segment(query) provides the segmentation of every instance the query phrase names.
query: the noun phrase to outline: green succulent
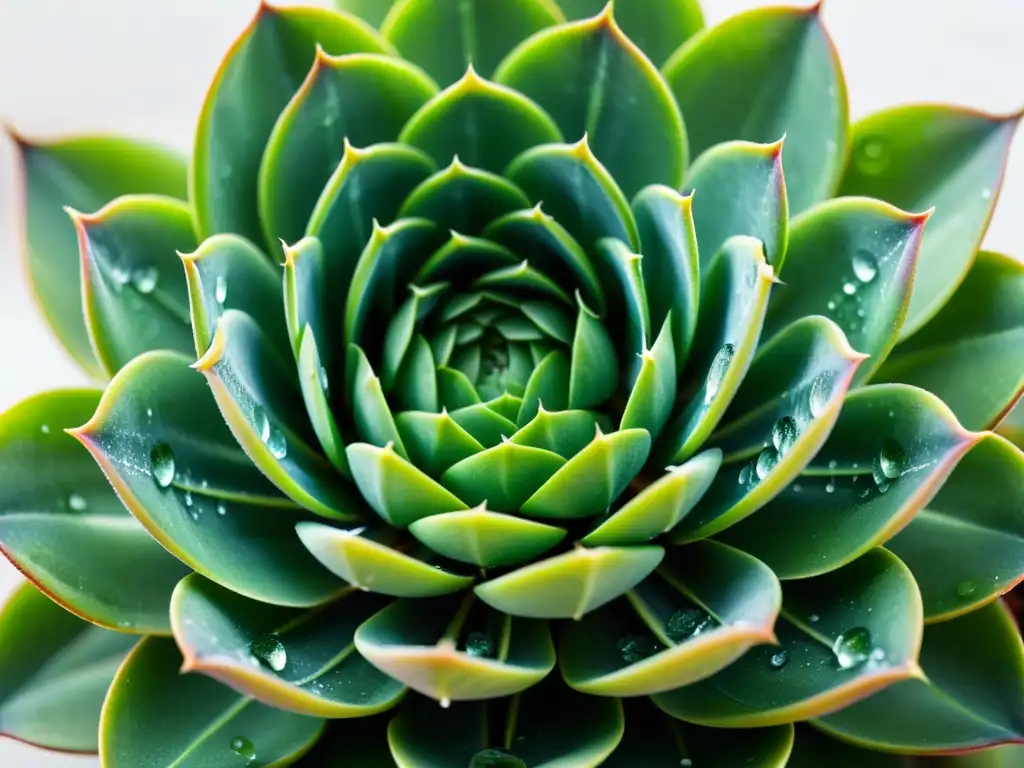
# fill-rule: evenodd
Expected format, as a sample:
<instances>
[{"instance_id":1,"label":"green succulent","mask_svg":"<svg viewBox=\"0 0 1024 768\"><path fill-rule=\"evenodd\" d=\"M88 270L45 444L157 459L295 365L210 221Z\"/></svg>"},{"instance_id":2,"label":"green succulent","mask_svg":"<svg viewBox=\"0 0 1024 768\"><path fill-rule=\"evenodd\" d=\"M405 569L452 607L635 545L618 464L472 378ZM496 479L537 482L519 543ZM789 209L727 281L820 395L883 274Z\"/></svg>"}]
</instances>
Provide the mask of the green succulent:
<instances>
[{"instance_id":1,"label":"green succulent","mask_svg":"<svg viewBox=\"0 0 1024 768\"><path fill-rule=\"evenodd\" d=\"M341 0L341 11L263 6L225 58L202 107L191 163L145 142L103 137L37 143L14 135L24 167L28 275L48 322L97 387L43 392L0 416L0 549L30 580L0 612L0 732L46 748L99 753L105 768L272 765L440 768L921 765L933 755L986 750L942 765L1019 765L1024 734L1024 648L1001 597L1024 576L1024 417L1008 414L1024 387L1024 265L978 247L992 212L1017 115L1002 118L947 106L899 106L849 125L844 77L817 7L756 9L706 30L696 0L532 0Z\"/></svg>"}]
</instances>

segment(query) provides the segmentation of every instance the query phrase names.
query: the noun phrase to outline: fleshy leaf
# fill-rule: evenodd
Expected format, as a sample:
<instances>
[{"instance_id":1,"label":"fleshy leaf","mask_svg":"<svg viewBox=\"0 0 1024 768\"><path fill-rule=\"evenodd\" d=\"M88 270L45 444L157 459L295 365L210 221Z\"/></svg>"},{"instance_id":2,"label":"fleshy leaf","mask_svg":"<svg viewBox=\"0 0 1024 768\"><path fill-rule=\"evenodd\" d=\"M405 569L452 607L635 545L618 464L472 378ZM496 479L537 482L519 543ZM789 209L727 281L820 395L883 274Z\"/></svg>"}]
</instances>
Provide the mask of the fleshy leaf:
<instances>
[{"instance_id":1,"label":"fleshy leaf","mask_svg":"<svg viewBox=\"0 0 1024 768\"><path fill-rule=\"evenodd\" d=\"M0 609L0 646L5 650L0 662L0 734L43 748L71 752L96 752L101 707L109 685L126 654L138 639L133 636L100 628L79 619L50 600L30 584L23 584L13 592Z\"/></svg>"},{"instance_id":2,"label":"fleshy leaf","mask_svg":"<svg viewBox=\"0 0 1024 768\"><path fill-rule=\"evenodd\" d=\"M642 358L649 342L654 336L650 323L650 316L641 266L642 256L634 252L622 241L609 238L598 241L594 250L594 261L603 284L608 303L607 324L620 355L620 359L627 363L627 371L622 384L628 388L632 387L641 366Z\"/></svg>"},{"instance_id":3,"label":"fleshy leaf","mask_svg":"<svg viewBox=\"0 0 1024 768\"><path fill-rule=\"evenodd\" d=\"M338 755L343 754L345 758L360 768L394 768L395 764L388 743L388 726L392 716L388 712L371 717L343 719L330 721L324 734L312 749L295 764L296 768L337 768ZM380 0L366 0L376 4Z\"/></svg>"},{"instance_id":4,"label":"fleshy leaf","mask_svg":"<svg viewBox=\"0 0 1024 768\"><path fill-rule=\"evenodd\" d=\"M431 549L450 559L486 568L515 565L532 560L557 545L566 535L565 529L487 510L485 504L471 510L449 512L421 519L410 525L410 532Z\"/></svg>"},{"instance_id":5,"label":"fleshy leaf","mask_svg":"<svg viewBox=\"0 0 1024 768\"><path fill-rule=\"evenodd\" d=\"M901 338L906 338L921 328L948 300L967 273L989 222L999 190L1010 144L1020 116L996 117L944 105L900 106L864 118L853 126L851 158L840 188L841 195L863 195L879 198L906 210L937 209L921 247L920 261Z\"/></svg>"},{"instance_id":6,"label":"fleshy leaf","mask_svg":"<svg viewBox=\"0 0 1024 768\"><path fill-rule=\"evenodd\" d=\"M577 294L579 309L572 347L569 388L569 409L585 409L602 405L614 395L618 384L618 358L612 341L599 316L592 311Z\"/></svg>"},{"instance_id":7,"label":"fleshy leaf","mask_svg":"<svg viewBox=\"0 0 1024 768\"><path fill-rule=\"evenodd\" d=\"M382 448L389 445L403 460L408 458L397 429L389 404L384 395L380 380L375 374L364 352L357 346L353 345L349 347L348 372L348 399L359 436L367 443Z\"/></svg>"},{"instance_id":8,"label":"fleshy leaf","mask_svg":"<svg viewBox=\"0 0 1024 768\"><path fill-rule=\"evenodd\" d=\"M768 339L801 318L813 314L828 316L838 324L854 349L872 357L858 371L857 380L866 380L882 363L895 344L906 313L916 269L922 231L932 213L908 214L880 201L862 198L845 198L831 201L813 208L795 220L791 229L786 266L781 276L783 283L774 291L765 321L764 340Z\"/></svg>"},{"instance_id":9,"label":"fleshy leaf","mask_svg":"<svg viewBox=\"0 0 1024 768\"><path fill-rule=\"evenodd\" d=\"M238 448L202 378L189 368L187 359L167 351L144 354L121 370L106 391L92 420L73 434L87 446L128 509L161 545L196 571L227 588L257 600L281 605L306 606L321 603L345 586L316 562L293 533L297 521L311 518L282 497Z\"/></svg>"},{"instance_id":10,"label":"fleshy leaf","mask_svg":"<svg viewBox=\"0 0 1024 768\"><path fill-rule=\"evenodd\" d=\"M63 390L41 394L20 403L0 417L0 551L48 595L70 611L93 623L113 629L144 634L167 634L170 629L166 612L173 587L190 569L169 554L127 512L88 452L63 430L81 425L93 415L102 393L90 390Z\"/></svg>"},{"instance_id":11,"label":"fleshy leaf","mask_svg":"<svg viewBox=\"0 0 1024 768\"><path fill-rule=\"evenodd\" d=\"M926 627L921 653L921 665L927 678L907 680L815 723L827 733L865 746L897 752L940 753L977 749L1003 743L1024 741L1024 697L1019 682L1024 671L1024 651L1016 624L1007 609L997 602L956 619Z\"/></svg>"},{"instance_id":12,"label":"fleshy leaf","mask_svg":"<svg viewBox=\"0 0 1024 768\"><path fill-rule=\"evenodd\" d=\"M850 744L831 738L820 731L806 725L798 724L792 753L786 768L819 768L823 765L828 765L834 768L861 768L867 764L875 768L908 768L915 765L914 759L898 755L882 753L856 747ZM956 757L951 757L938 764L946 768L968 768L969 763L961 766Z\"/></svg>"},{"instance_id":13,"label":"fleshy leaf","mask_svg":"<svg viewBox=\"0 0 1024 768\"><path fill-rule=\"evenodd\" d=\"M694 194L693 217L699 251L706 265L728 239L735 235L748 235L763 241L767 261L778 271L784 262L788 238L789 214L782 160L783 139L771 144L760 144L743 141L729 141L713 146L700 156L688 173L684 193Z\"/></svg>"},{"instance_id":14,"label":"fleshy leaf","mask_svg":"<svg viewBox=\"0 0 1024 768\"><path fill-rule=\"evenodd\" d=\"M575 410L563 410L554 412L541 408L532 420L513 434L510 439L513 443L540 448L553 452L568 460L580 452L594 439L599 421L598 415L592 412Z\"/></svg>"},{"instance_id":15,"label":"fleshy leaf","mask_svg":"<svg viewBox=\"0 0 1024 768\"><path fill-rule=\"evenodd\" d=\"M553 411L560 412L568 408L570 369L569 359L565 353L559 350L553 350L541 360L531 375L523 395L523 404L518 415L517 424L524 426L535 418L545 403Z\"/></svg>"},{"instance_id":16,"label":"fleshy leaf","mask_svg":"<svg viewBox=\"0 0 1024 768\"><path fill-rule=\"evenodd\" d=\"M355 651L353 638L357 625L387 604L381 598L352 591L321 607L300 610L270 606L244 598L196 575L184 579L176 588L171 609L176 641L185 658L182 670L204 674L271 707L318 717L364 717L393 707L404 695L404 686L380 673Z\"/></svg>"},{"instance_id":17,"label":"fleshy leaf","mask_svg":"<svg viewBox=\"0 0 1024 768\"><path fill-rule=\"evenodd\" d=\"M209 768L213 766L244 766L254 754L267 765L286 765L310 748L324 727L323 720L268 707L234 691L209 677L197 674L180 674L182 658L172 639L145 638L135 648L118 671L103 706L100 727L100 760L106 768L137 768L140 764L157 768Z\"/></svg>"},{"instance_id":18,"label":"fleshy leaf","mask_svg":"<svg viewBox=\"0 0 1024 768\"><path fill-rule=\"evenodd\" d=\"M191 210L185 202L166 197L134 195L117 198L94 214L84 214L68 209L77 231L81 261L82 301L89 337L98 360L108 375L112 375L135 356L151 349L167 349L190 354L192 346L186 283L176 251L195 249Z\"/></svg>"},{"instance_id":19,"label":"fleshy leaf","mask_svg":"<svg viewBox=\"0 0 1024 768\"><path fill-rule=\"evenodd\" d=\"M394 759L399 765L420 768L450 768L490 759L518 760L532 768L556 768L570 765L574 768L595 768L602 764L622 738L624 723L622 704L616 699L586 696L570 690L554 675L517 696L504 700L495 705L488 702L459 702L444 710L436 702L420 697L410 697L389 728L388 737ZM441 741L437 737L439 732L446 735Z\"/></svg>"},{"instance_id":20,"label":"fleshy leaf","mask_svg":"<svg viewBox=\"0 0 1024 768\"><path fill-rule=\"evenodd\" d=\"M897 381L920 387L937 395L954 411L962 424L969 429L985 429L995 426L1024 393L1024 380L1017 354L1024 344L1024 266L1014 258L983 251L977 257L963 281L949 300L921 330L896 348L873 378L876 382Z\"/></svg>"},{"instance_id":21,"label":"fleshy leaf","mask_svg":"<svg viewBox=\"0 0 1024 768\"><path fill-rule=\"evenodd\" d=\"M483 450L484 446L446 411L438 414L418 411L406 411L396 415L395 422L412 464L434 478L439 477L446 469L459 461Z\"/></svg>"},{"instance_id":22,"label":"fleshy leaf","mask_svg":"<svg viewBox=\"0 0 1024 768\"><path fill-rule=\"evenodd\" d=\"M281 299L281 276L272 266L266 255L246 240L236 235L224 234L213 236L204 241L194 253L181 255L188 287L192 328L197 356L202 357L210 347L219 319L226 309L236 309L245 312L254 318L283 355L289 347Z\"/></svg>"},{"instance_id":23,"label":"fleshy leaf","mask_svg":"<svg viewBox=\"0 0 1024 768\"><path fill-rule=\"evenodd\" d=\"M555 27L526 41L503 60L494 79L523 93L549 112L569 142L587 137L601 163L630 197L648 184L661 183L678 189L688 160L686 129L670 90L656 68L618 26L610 4L594 18Z\"/></svg>"},{"instance_id":24,"label":"fleshy leaf","mask_svg":"<svg viewBox=\"0 0 1024 768\"><path fill-rule=\"evenodd\" d=\"M753 516L721 534L721 539L765 561L782 579L803 578L833 570L892 538L928 503L979 436L964 431L948 408L930 393L904 385L873 385L849 393L830 436L802 476Z\"/></svg>"},{"instance_id":25,"label":"fleshy leaf","mask_svg":"<svg viewBox=\"0 0 1024 768\"><path fill-rule=\"evenodd\" d=\"M783 617L774 627L781 647L768 645L756 647L722 671L701 681L654 697L655 703L668 714L694 723L716 727L763 727L821 716L901 681L922 677L917 661L922 629L920 596L908 569L894 556L879 548L847 566L817 578L787 584L783 599Z\"/></svg>"},{"instance_id":26,"label":"fleshy leaf","mask_svg":"<svg viewBox=\"0 0 1024 768\"><path fill-rule=\"evenodd\" d=\"M462 460L451 467L441 476L441 483L469 506L487 503L493 510L512 513L516 511L567 462L554 452L506 441L500 444Z\"/></svg>"},{"instance_id":27,"label":"fleshy leaf","mask_svg":"<svg viewBox=\"0 0 1024 768\"><path fill-rule=\"evenodd\" d=\"M115 197L131 194L158 194L183 199L186 195L186 165L182 158L155 145L121 138L91 137L49 142L34 142L11 132L23 174L25 252L28 278L45 318L63 346L88 375L100 379L104 372L92 349L81 309L80 259L74 227L62 209L66 206L82 211L96 211Z\"/></svg>"},{"instance_id":28,"label":"fleshy leaf","mask_svg":"<svg viewBox=\"0 0 1024 768\"><path fill-rule=\"evenodd\" d=\"M671 413L677 394L677 370L672 332L671 316L668 316L651 349L644 349L641 354L641 365L620 422L620 429L643 428L648 432L652 439L656 439L664 427Z\"/></svg>"},{"instance_id":29,"label":"fleshy leaf","mask_svg":"<svg viewBox=\"0 0 1024 768\"><path fill-rule=\"evenodd\" d=\"M507 53L522 41L543 29L559 23L563 18L555 3L548 0L489 0L485 3L456 0L401 0L392 7L381 27L381 32L398 50L403 57L419 65L440 83L446 85L457 81L470 64L485 76L489 77Z\"/></svg>"},{"instance_id":30,"label":"fleshy leaf","mask_svg":"<svg viewBox=\"0 0 1024 768\"><path fill-rule=\"evenodd\" d=\"M643 257L640 263L643 274L652 327L657 328L671 315L672 333L677 371L682 372L690 351L697 325L700 283L699 259L692 210L693 195L682 197L672 188L656 185L644 189L633 199L632 208L642 245Z\"/></svg>"},{"instance_id":31,"label":"fleshy leaf","mask_svg":"<svg viewBox=\"0 0 1024 768\"><path fill-rule=\"evenodd\" d=\"M934 498L917 513L906 528L885 545L911 568L922 593L927 621L941 621L972 611L992 601L1024 580L1024 479L1024 453L1005 439L989 433L968 451ZM951 542L956 542L956 558L948 556Z\"/></svg>"},{"instance_id":32,"label":"fleshy leaf","mask_svg":"<svg viewBox=\"0 0 1024 768\"><path fill-rule=\"evenodd\" d=\"M796 322L760 350L718 429L706 443L724 451L726 468L718 473L710 488L687 519L672 533L675 541L689 541L717 533L754 514L788 486L811 461L826 440L839 415L848 389L862 357L852 350L836 325L824 318L812 316Z\"/></svg>"},{"instance_id":33,"label":"fleshy leaf","mask_svg":"<svg viewBox=\"0 0 1024 768\"><path fill-rule=\"evenodd\" d=\"M297 364L299 383L310 420L324 454L335 467L346 477L351 477L344 451L344 442L336 419L330 405L330 378L321 356L311 327L307 325L301 337Z\"/></svg>"},{"instance_id":34,"label":"fleshy leaf","mask_svg":"<svg viewBox=\"0 0 1024 768\"><path fill-rule=\"evenodd\" d=\"M690 149L695 157L717 144L734 139L768 144L786 135L784 166L790 212L796 214L831 196L838 185L846 155L848 108L845 84L836 52L822 22L819 5L808 7L761 8L734 16L690 40L662 67L666 78L687 121Z\"/></svg>"},{"instance_id":35,"label":"fleshy leaf","mask_svg":"<svg viewBox=\"0 0 1024 768\"><path fill-rule=\"evenodd\" d=\"M439 559L430 551L417 552L399 541L393 530L387 528L378 530L363 527L347 530L316 523L300 523L297 527L299 537L314 556L328 569L355 587L396 597L424 598L461 591L472 585L474 578L453 572L436 563Z\"/></svg>"},{"instance_id":36,"label":"fleshy leaf","mask_svg":"<svg viewBox=\"0 0 1024 768\"><path fill-rule=\"evenodd\" d=\"M621 26L623 31L644 53L654 65L661 66L678 47L704 27L704 17L698 0L621 0L614 10L615 19ZM559 5L570 20L596 16L607 4L607 0L558 0Z\"/></svg>"},{"instance_id":37,"label":"fleshy leaf","mask_svg":"<svg viewBox=\"0 0 1024 768\"><path fill-rule=\"evenodd\" d=\"M656 546L620 547L576 548L566 553L542 560L478 585L473 591L487 604L510 615L537 618L572 618L576 620L632 589L656 568L664 556L664 549Z\"/></svg>"},{"instance_id":38,"label":"fleshy leaf","mask_svg":"<svg viewBox=\"0 0 1024 768\"><path fill-rule=\"evenodd\" d=\"M719 449L711 449L695 456L680 466L667 468L667 473L647 486L635 496L612 513L581 540L582 544L589 546L608 546L644 543L676 527L700 500L711 484L721 465L722 455Z\"/></svg>"},{"instance_id":39,"label":"fleshy leaf","mask_svg":"<svg viewBox=\"0 0 1024 768\"><path fill-rule=\"evenodd\" d=\"M536 145L562 141L562 135L550 117L533 102L516 91L482 79L471 66L460 80L436 96L416 113L405 126L400 137L400 142L422 149L440 166L447 166L456 155L468 165L500 174L516 155ZM501 135L502 141L489 141L494 135Z\"/></svg>"},{"instance_id":40,"label":"fleshy leaf","mask_svg":"<svg viewBox=\"0 0 1024 768\"><path fill-rule=\"evenodd\" d=\"M202 238L218 233L239 233L255 243L263 243L264 232L259 219L257 193L260 162L277 120L306 78L319 46L332 55L361 52L386 53L391 49L370 27L353 18L316 8L278 8L262 2L251 24L236 41L220 67L207 94L197 128L189 197L196 211L197 228ZM276 240L266 244L276 248Z\"/></svg>"},{"instance_id":41,"label":"fleshy leaf","mask_svg":"<svg viewBox=\"0 0 1024 768\"><path fill-rule=\"evenodd\" d=\"M630 697L660 693L703 680L734 662L754 646L775 641L772 630L781 606L781 592L778 581L766 565L740 551L712 542L702 542L687 549L684 555L669 556L656 573L626 594L625 598L587 615L580 621L563 627L559 655L561 672L570 686L589 695Z\"/></svg>"},{"instance_id":42,"label":"fleshy leaf","mask_svg":"<svg viewBox=\"0 0 1024 768\"><path fill-rule=\"evenodd\" d=\"M269 242L278 238L293 242L302 236L319 198L335 167L342 159L346 142L359 147L396 140L402 128L411 116L437 92L435 84L416 67L400 59L377 54L355 53L332 58L319 48L312 68L301 88L278 119L268 140L259 171L258 189L260 221Z\"/></svg>"},{"instance_id":43,"label":"fleshy leaf","mask_svg":"<svg viewBox=\"0 0 1024 768\"><path fill-rule=\"evenodd\" d=\"M547 622L504 615L485 606L470 595L429 599L397 600L362 624L355 634L356 647L374 666L419 692L449 704L453 701L496 698L516 693L536 684L554 668L555 657Z\"/></svg>"},{"instance_id":44,"label":"fleshy leaf","mask_svg":"<svg viewBox=\"0 0 1024 768\"><path fill-rule=\"evenodd\" d=\"M228 310L222 316L209 351L195 366L206 378L221 414L238 443L255 466L286 495L298 504L322 516L347 520L363 512L365 507L355 490L343 482L333 466L313 447L317 443L300 391L293 362L283 359L252 317L238 310Z\"/></svg>"}]
</instances>

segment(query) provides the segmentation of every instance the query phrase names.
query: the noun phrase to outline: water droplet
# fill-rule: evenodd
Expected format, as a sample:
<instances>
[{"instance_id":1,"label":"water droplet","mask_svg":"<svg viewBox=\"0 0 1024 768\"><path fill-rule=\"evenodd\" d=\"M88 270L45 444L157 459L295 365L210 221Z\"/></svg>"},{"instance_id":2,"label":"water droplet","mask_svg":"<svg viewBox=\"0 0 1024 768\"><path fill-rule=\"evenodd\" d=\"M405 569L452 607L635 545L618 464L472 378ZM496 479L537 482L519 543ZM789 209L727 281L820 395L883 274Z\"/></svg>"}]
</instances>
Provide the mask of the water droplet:
<instances>
[{"instance_id":1,"label":"water droplet","mask_svg":"<svg viewBox=\"0 0 1024 768\"><path fill-rule=\"evenodd\" d=\"M44 434L49 434L51 430L50 426L47 424L42 424L40 428L40 431Z\"/></svg>"},{"instance_id":2,"label":"water droplet","mask_svg":"<svg viewBox=\"0 0 1024 768\"><path fill-rule=\"evenodd\" d=\"M825 486L826 493L830 494L834 493L835 489L835 483L830 480Z\"/></svg>"},{"instance_id":3,"label":"water droplet","mask_svg":"<svg viewBox=\"0 0 1024 768\"><path fill-rule=\"evenodd\" d=\"M857 290L857 284L848 281L843 284L843 291L847 296L851 296L855 294Z\"/></svg>"},{"instance_id":4,"label":"water droplet","mask_svg":"<svg viewBox=\"0 0 1024 768\"><path fill-rule=\"evenodd\" d=\"M278 459L282 459L286 457L287 453L287 443L283 432L275 427L272 427L267 442L268 447L272 455Z\"/></svg>"},{"instance_id":5,"label":"water droplet","mask_svg":"<svg viewBox=\"0 0 1024 768\"><path fill-rule=\"evenodd\" d=\"M705 405L709 405L716 395L726 375L735 353L735 348L733 344L727 342L716 355L709 370L705 387Z\"/></svg>"},{"instance_id":6,"label":"water droplet","mask_svg":"<svg viewBox=\"0 0 1024 768\"><path fill-rule=\"evenodd\" d=\"M831 300L827 302L827 307L829 311L833 311L835 310L837 306L835 300Z\"/></svg>"},{"instance_id":7,"label":"water droplet","mask_svg":"<svg viewBox=\"0 0 1024 768\"><path fill-rule=\"evenodd\" d=\"M265 634L252 640L249 647L252 655L276 672L282 671L287 663L287 655L285 647L277 636L272 634Z\"/></svg>"},{"instance_id":8,"label":"water droplet","mask_svg":"<svg viewBox=\"0 0 1024 768\"><path fill-rule=\"evenodd\" d=\"M809 396L809 408L812 416L817 417L823 412L831 397L834 383L834 372L830 371L823 371L816 376L811 385Z\"/></svg>"},{"instance_id":9,"label":"water droplet","mask_svg":"<svg viewBox=\"0 0 1024 768\"><path fill-rule=\"evenodd\" d=\"M220 275L216 278L215 285L215 299L218 305L223 306L227 297L227 281L225 275Z\"/></svg>"},{"instance_id":10,"label":"water droplet","mask_svg":"<svg viewBox=\"0 0 1024 768\"><path fill-rule=\"evenodd\" d=\"M977 591L977 583L972 580L964 580L959 582L956 587L958 596L965 598L971 597Z\"/></svg>"},{"instance_id":11,"label":"water droplet","mask_svg":"<svg viewBox=\"0 0 1024 768\"><path fill-rule=\"evenodd\" d=\"M183 495L184 502L187 507L192 507L194 504L194 500L191 491L186 490Z\"/></svg>"},{"instance_id":12,"label":"water droplet","mask_svg":"<svg viewBox=\"0 0 1024 768\"><path fill-rule=\"evenodd\" d=\"M738 476L738 483L741 485L747 485L751 480L754 475L754 469L753 464L746 464L741 469Z\"/></svg>"},{"instance_id":13,"label":"water droplet","mask_svg":"<svg viewBox=\"0 0 1024 768\"><path fill-rule=\"evenodd\" d=\"M708 615L702 610L696 607L688 607L677 610L673 613L666 624L666 634L673 643L680 643L698 634L708 623Z\"/></svg>"},{"instance_id":14,"label":"water droplet","mask_svg":"<svg viewBox=\"0 0 1024 768\"><path fill-rule=\"evenodd\" d=\"M159 443L151 451L150 458L153 475L158 486L162 488L166 488L170 486L175 476L175 461L172 449L165 443Z\"/></svg>"},{"instance_id":15,"label":"water droplet","mask_svg":"<svg viewBox=\"0 0 1024 768\"><path fill-rule=\"evenodd\" d=\"M878 136L867 136L859 144L857 154L857 167L864 175L877 175L883 172L888 166L890 159L890 152L884 139Z\"/></svg>"},{"instance_id":16,"label":"water droplet","mask_svg":"<svg viewBox=\"0 0 1024 768\"><path fill-rule=\"evenodd\" d=\"M488 634L481 632L471 632L466 641L465 650L468 655L475 657L490 658L494 656L495 652L495 645L493 640Z\"/></svg>"},{"instance_id":17,"label":"water droplet","mask_svg":"<svg viewBox=\"0 0 1024 768\"><path fill-rule=\"evenodd\" d=\"M788 652L783 649L772 654L769 661L771 668L777 670L783 668L789 662Z\"/></svg>"},{"instance_id":18,"label":"water droplet","mask_svg":"<svg viewBox=\"0 0 1024 768\"><path fill-rule=\"evenodd\" d=\"M475 754L469 763L469 768L527 768L525 761L505 749L485 749Z\"/></svg>"},{"instance_id":19,"label":"water droplet","mask_svg":"<svg viewBox=\"0 0 1024 768\"><path fill-rule=\"evenodd\" d=\"M872 651L872 638L869 630L864 627L856 627L842 633L833 644L832 650L839 664L839 668L845 670L854 667L867 661Z\"/></svg>"},{"instance_id":20,"label":"water droplet","mask_svg":"<svg viewBox=\"0 0 1024 768\"><path fill-rule=\"evenodd\" d=\"M775 448L781 456L790 450L797 440L799 430L795 419L789 416L785 416L778 420L775 424L772 431L772 441Z\"/></svg>"},{"instance_id":21,"label":"water droplet","mask_svg":"<svg viewBox=\"0 0 1024 768\"><path fill-rule=\"evenodd\" d=\"M451 702L450 698L444 697L439 700L439 704L442 709L449 709L451 706Z\"/></svg>"},{"instance_id":22,"label":"water droplet","mask_svg":"<svg viewBox=\"0 0 1024 768\"><path fill-rule=\"evenodd\" d=\"M120 290L124 286L128 284L131 280L131 274L127 267L120 265L114 265L110 271L110 275L115 285L116 290Z\"/></svg>"},{"instance_id":23,"label":"water droplet","mask_svg":"<svg viewBox=\"0 0 1024 768\"><path fill-rule=\"evenodd\" d=\"M216 511L219 516L225 516L227 513L227 509L226 505L224 501L218 501L216 507Z\"/></svg>"},{"instance_id":24,"label":"water droplet","mask_svg":"<svg viewBox=\"0 0 1024 768\"><path fill-rule=\"evenodd\" d=\"M811 614L808 618L810 623L817 623L820 619L820 617L816 614Z\"/></svg>"},{"instance_id":25,"label":"water droplet","mask_svg":"<svg viewBox=\"0 0 1024 768\"><path fill-rule=\"evenodd\" d=\"M907 456L906 452L900 444L893 440L887 440L883 445L879 455L879 467L884 477L890 480L898 479L903 473L906 467L907 461Z\"/></svg>"},{"instance_id":26,"label":"water droplet","mask_svg":"<svg viewBox=\"0 0 1024 768\"><path fill-rule=\"evenodd\" d=\"M776 465L778 463L779 455L775 448L769 447L761 451L757 458L755 468L756 474L759 480L764 480Z\"/></svg>"},{"instance_id":27,"label":"water droplet","mask_svg":"<svg viewBox=\"0 0 1024 768\"><path fill-rule=\"evenodd\" d=\"M992 196L992 190L988 188L984 188L981 193L984 200L989 200Z\"/></svg>"},{"instance_id":28,"label":"water droplet","mask_svg":"<svg viewBox=\"0 0 1024 768\"><path fill-rule=\"evenodd\" d=\"M240 736L236 736L231 742L231 748L233 752L241 757L251 760L255 759L255 750L251 741L244 737Z\"/></svg>"},{"instance_id":29,"label":"water droplet","mask_svg":"<svg viewBox=\"0 0 1024 768\"><path fill-rule=\"evenodd\" d=\"M830 470L835 470L838 466L838 461L833 459L829 461L827 465Z\"/></svg>"},{"instance_id":30,"label":"water droplet","mask_svg":"<svg viewBox=\"0 0 1024 768\"><path fill-rule=\"evenodd\" d=\"M156 288L159 281L159 271L154 267L150 266L135 269L132 273L131 278L132 284L139 293L144 294L151 294Z\"/></svg>"},{"instance_id":31,"label":"water droplet","mask_svg":"<svg viewBox=\"0 0 1024 768\"><path fill-rule=\"evenodd\" d=\"M329 391L330 393L328 375L325 367L321 365L318 371L319 382L325 396L329 398Z\"/></svg>"},{"instance_id":32,"label":"water droplet","mask_svg":"<svg viewBox=\"0 0 1024 768\"><path fill-rule=\"evenodd\" d=\"M87 507L87 500L81 495L73 492L68 498L68 506L75 511L84 511Z\"/></svg>"},{"instance_id":33,"label":"water droplet","mask_svg":"<svg viewBox=\"0 0 1024 768\"><path fill-rule=\"evenodd\" d=\"M797 493L801 493L802 491L802 487L799 483L792 485L792 488L793 492Z\"/></svg>"},{"instance_id":34,"label":"water droplet","mask_svg":"<svg viewBox=\"0 0 1024 768\"><path fill-rule=\"evenodd\" d=\"M265 443L269 442L271 431L271 425L269 417L265 410L261 406L255 406L254 421L254 425L261 440Z\"/></svg>"},{"instance_id":35,"label":"water droplet","mask_svg":"<svg viewBox=\"0 0 1024 768\"><path fill-rule=\"evenodd\" d=\"M878 266L877 261L872 253L862 249L855 252L852 265L854 273L857 279L866 284L872 282L878 274Z\"/></svg>"},{"instance_id":36,"label":"water droplet","mask_svg":"<svg viewBox=\"0 0 1024 768\"><path fill-rule=\"evenodd\" d=\"M153 416L153 409L151 408L147 408L146 411L146 415L148 420L152 420Z\"/></svg>"},{"instance_id":37,"label":"water droplet","mask_svg":"<svg viewBox=\"0 0 1024 768\"><path fill-rule=\"evenodd\" d=\"M623 660L630 664L642 661L661 649L654 641L646 637L635 635L628 635L623 637L618 641L617 646L622 656Z\"/></svg>"}]
</instances>

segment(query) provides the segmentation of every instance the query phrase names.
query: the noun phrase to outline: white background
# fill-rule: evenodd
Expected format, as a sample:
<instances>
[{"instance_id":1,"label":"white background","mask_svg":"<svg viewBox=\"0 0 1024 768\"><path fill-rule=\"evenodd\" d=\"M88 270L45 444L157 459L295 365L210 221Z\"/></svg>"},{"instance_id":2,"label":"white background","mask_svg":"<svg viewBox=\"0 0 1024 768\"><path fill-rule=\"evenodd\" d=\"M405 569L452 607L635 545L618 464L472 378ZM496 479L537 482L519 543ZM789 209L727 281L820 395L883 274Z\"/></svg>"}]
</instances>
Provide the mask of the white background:
<instances>
[{"instance_id":1,"label":"white background","mask_svg":"<svg viewBox=\"0 0 1024 768\"><path fill-rule=\"evenodd\" d=\"M0 116L29 137L105 131L153 138L187 150L206 86L223 54L254 13L258 0L0 0ZM912 101L954 102L1005 114L1024 106L1024 4L1019 0L824 0L824 17L843 60L854 119L886 106ZM20 261L11 147L0 134L0 410L39 390L82 383L82 376L54 342L26 291ZM1024 256L1024 137L1012 152L1001 200L986 241L986 247ZM47 754L0 740L0 766L50 768L95 765L92 759ZM761 3L754 0L703 0L709 24ZM18 576L6 562L0 564L0 599L18 583Z\"/></svg>"}]
</instances>

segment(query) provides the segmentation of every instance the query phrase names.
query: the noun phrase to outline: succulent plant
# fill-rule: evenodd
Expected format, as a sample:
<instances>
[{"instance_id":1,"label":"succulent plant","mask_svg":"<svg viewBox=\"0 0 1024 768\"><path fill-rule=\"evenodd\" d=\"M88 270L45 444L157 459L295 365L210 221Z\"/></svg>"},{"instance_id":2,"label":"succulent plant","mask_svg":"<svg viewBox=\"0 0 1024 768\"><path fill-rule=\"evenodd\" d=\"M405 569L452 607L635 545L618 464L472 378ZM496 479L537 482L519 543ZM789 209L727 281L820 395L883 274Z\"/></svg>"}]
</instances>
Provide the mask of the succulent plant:
<instances>
[{"instance_id":1,"label":"succulent plant","mask_svg":"<svg viewBox=\"0 0 1024 768\"><path fill-rule=\"evenodd\" d=\"M915 765L939 754L987 750L960 765L1010 765L1024 736L1024 650L1001 596L1024 576L1024 459L1012 409L1024 386L1024 265L978 247L992 212L1017 115L1000 117L947 106L901 106L849 124L843 74L817 7L756 9L706 30L696 0L507 0L341 0L341 11L263 6L223 61L202 108L191 163L145 142L105 137L34 143L13 133L24 167L28 275L48 322L97 386L43 392L0 417L0 548L29 579L0 612L0 732L47 748L99 752L106 768L272 765L438 768Z\"/></svg>"}]
</instances>

